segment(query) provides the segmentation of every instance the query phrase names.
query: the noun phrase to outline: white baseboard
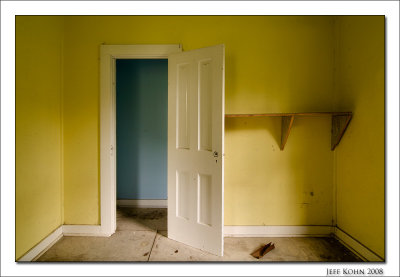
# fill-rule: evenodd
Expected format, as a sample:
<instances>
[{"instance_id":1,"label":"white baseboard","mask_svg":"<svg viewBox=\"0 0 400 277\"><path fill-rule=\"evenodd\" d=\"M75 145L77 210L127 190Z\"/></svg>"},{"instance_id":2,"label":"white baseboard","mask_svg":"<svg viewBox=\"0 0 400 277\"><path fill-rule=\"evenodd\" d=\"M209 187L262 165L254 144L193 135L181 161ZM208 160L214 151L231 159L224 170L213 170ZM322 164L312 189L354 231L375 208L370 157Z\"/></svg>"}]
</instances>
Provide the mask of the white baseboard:
<instances>
[{"instance_id":1,"label":"white baseboard","mask_svg":"<svg viewBox=\"0 0 400 277\"><path fill-rule=\"evenodd\" d=\"M378 262L384 262L384 259L379 256L343 231L339 228L330 226L224 226L224 236L227 237L324 237L329 236L333 233L338 240L363 260L365 261ZM18 260L18 262L28 262L36 259L58 241L63 236L110 236L111 234L102 232L101 225L62 225L53 232L34 247Z\"/></svg>"},{"instance_id":2,"label":"white baseboard","mask_svg":"<svg viewBox=\"0 0 400 277\"><path fill-rule=\"evenodd\" d=\"M18 260L18 262L27 262L34 261L37 259L46 251L52 246L61 238L64 236L92 236L107 237L113 234L103 233L100 225L62 225L38 244L34 247Z\"/></svg>"},{"instance_id":3,"label":"white baseboard","mask_svg":"<svg viewBox=\"0 0 400 277\"><path fill-rule=\"evenodd\" d=\"M227 237L311 237L321 237L330 236L334 231L333 226L224 226L224 236Z\"/></svg>"},{"instance_id":4,"label":"white baseboard","mask_svg":"<svg viewBox=\"0 0 400 277\"><path fill-rule=\"evenodd\" d=\"M137 207L140 208L167 208L168 206L168 200L163 200L165 199L159 200L155 200L157 199L151 200L153 199L145 200L135 200L125 199L127 200L120 199L122 200L117 200L117 206Z\"/></svg>"},{"instance_id":5,"label":"white baseboard","mask_svg":"<svg viewBox=\"0 0 400 277\"><path fill-rule=\"evenodd\" d=\"M363 260L365 261L376 262L384 262L384 259L375 254L375 253L353 238L339 228L335 227L335 237L343 244Z\"/></svg>"},{"instance_id":6,"label":"white baseboard","mask_svg":"<svg viewBox=\"0 0 400 277\"><path fill-rule=\"evenodd\" d=\"M224 236L227 237L325 237L334 234L336 238L350 250L364 261L377 262L382 262L385 260L343 231L339 228L330 226L224 226Z\"/></svg>"},{"instance_id":7,"label":"white baseboard","mask_svg":"<svg viewBox=\"0 0 400 277\"><path fill-rule=\"evenodd\" d=\"M102 232L101 225L63 225L63 235L66 236L102 236L107 237L111 235L111 234L106 233Z\"/></svg>"},{"instance_id":8,"label":"white baseboard","mask_svg":"<svg viewBox=\"0 0 400 277\"><path fill-rule=\"evenodd\" d=\"M48 250L51 246L55 244L63 235L63 230L62 226L60 226L54 231L34 247L18 260L18 262L28 262L32 261L41 254Z\"/></svg>"}]
</instances>

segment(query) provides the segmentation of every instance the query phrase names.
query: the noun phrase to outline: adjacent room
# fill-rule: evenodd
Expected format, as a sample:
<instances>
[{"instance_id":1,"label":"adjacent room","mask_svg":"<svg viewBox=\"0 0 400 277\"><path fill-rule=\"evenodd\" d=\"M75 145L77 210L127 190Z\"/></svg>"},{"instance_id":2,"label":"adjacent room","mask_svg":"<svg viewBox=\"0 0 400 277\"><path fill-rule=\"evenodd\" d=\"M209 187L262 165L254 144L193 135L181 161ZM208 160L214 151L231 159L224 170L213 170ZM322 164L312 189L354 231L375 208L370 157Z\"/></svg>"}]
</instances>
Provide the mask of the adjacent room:
<instances>
[{"instance_id":1,"label":"adjacent room","mask_svg":"<svg viewBox=\"0 0 400 277\"><path fill-rule=\"evenodd\" d=\"M385 262L385 16L16 16L16 261L99 261L164 262L168 261L327 262ZM253 254L261 248L258 259Z\"/></svg>"}]
</instances>

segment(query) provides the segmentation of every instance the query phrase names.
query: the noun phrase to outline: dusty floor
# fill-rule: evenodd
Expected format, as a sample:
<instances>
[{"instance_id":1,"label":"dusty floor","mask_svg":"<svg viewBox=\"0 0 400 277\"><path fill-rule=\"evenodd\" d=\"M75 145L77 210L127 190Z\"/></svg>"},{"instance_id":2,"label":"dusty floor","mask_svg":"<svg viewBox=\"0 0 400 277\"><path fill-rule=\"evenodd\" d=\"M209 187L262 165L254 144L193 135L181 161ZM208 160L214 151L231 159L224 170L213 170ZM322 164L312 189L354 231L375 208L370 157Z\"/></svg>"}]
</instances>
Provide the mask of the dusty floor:
<instances>
[{"instance_id":1,"label":"dusty floor","mask_svg":"<svg viewBox=\"0 0 400 277\"><path fill-rule=\"evenodd\" d=\"M167 238L167 209L149 209L117 208L117 232L110 237L63 237L47 251L36 260L39 261L129 261L141 262L152 261L162 262L169 261L215 261L278 262L282 261L303 262L309 261L318 262L360 262L360 259L333 238L243 238L225 237L224 242L224 256L220 257L207 253ZM277 247L260 259L253 258L250 254L261 245L272 241Z\"/></svg>"}]
</instances>

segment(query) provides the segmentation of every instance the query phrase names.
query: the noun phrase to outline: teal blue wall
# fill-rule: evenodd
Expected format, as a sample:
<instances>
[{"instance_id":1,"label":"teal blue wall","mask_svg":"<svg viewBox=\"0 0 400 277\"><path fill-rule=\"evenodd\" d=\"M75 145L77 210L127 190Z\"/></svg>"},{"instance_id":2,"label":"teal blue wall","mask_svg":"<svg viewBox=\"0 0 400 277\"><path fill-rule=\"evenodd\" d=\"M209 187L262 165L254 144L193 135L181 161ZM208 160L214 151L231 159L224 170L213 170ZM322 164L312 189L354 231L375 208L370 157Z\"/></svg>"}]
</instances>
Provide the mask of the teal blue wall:
<instances>
[{"instance_id":1,"label":"teal blue wall","mask_svg":"<svg viewBox=\"0 0 400 277\"><path fill-rule=\"evenodd\" d=\"M138 60L116 60L117 116L117 199L167 199L167 123L168 77L168 60Z\"/></svg>"}]
</instances>

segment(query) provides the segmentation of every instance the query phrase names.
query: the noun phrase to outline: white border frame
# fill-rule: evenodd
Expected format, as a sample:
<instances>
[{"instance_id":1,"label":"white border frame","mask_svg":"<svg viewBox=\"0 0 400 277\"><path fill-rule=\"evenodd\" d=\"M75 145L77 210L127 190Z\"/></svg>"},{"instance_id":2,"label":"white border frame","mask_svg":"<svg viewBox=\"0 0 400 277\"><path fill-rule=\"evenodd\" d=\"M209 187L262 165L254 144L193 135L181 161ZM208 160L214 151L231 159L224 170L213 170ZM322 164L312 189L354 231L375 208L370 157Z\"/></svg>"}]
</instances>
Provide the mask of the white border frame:
<instances>
[{"instance_id":1,"label":"white border frame","mask_svg":"<svg viewBox=\"0 0 400 277\"><path fill-rule=\"evenodd\" d=\"M1 1L1 61L2 73L1 91L15 91L15 72L14 67L15 55L15 14L44 15L64 14L109 15L137 14L144 15L168 15L173 14L190 15L206 14L241 15L297 15L301 14L316 15L348 15L382 14L386 15L387 33L386 53L387 57L386 72L387 83L386 90L387 118L386 125L387 129L386 144L387 149L386 208L386 263L381 265L386 275L399 275L399 177L398 173L399 163L399 50L399 2L393 1L332 1L315 1L311 3L303 1L283 2L266 2L262 1L248 2L211 2L177 1L172 4L167 2L138 2L132 1L108 2L102 1L89 3L76 1L49 1L43 6L34 1ZM15 186L1 186L1 266L1 275L7 275L56 276L62 271L64 275L99 276L113 276L117 269L120 275L132 275L125 264L94 266L88 263L75 266L64 262L51 267L46 263L20 266L14 262L15 240L15 197ZM132 265L137 275L165 275L167 269L177 275L187 275L194 271L199 275L262 275L261 264L216 265L193 264L189 267L178 263L169 265L164 263L156 266ZM2 184L15 183L15 130L15 96L11 93L1 93L1 133L2 145L1 158L5 160L1 165L1 180ZM266 267L269 275L291 275L318 276L326 274L326 269L338 266L323 263L295 264L281 263Z\"/></svg>"},{"instance_id":2,"label":"white border frame","mask_svg":"<svg viewBox=\"0 0 400 277\"><path fill-rule=\"evenodd\" d=\"M99 106L100 132L100 200L101 224L100 232L104 235L112 235L116 229L116 157L115 153L116 143L116 97L115 79L116 75L115 62L116 59L167 59L169 54L182 52L182 48L180 44L169 44L165 45L100 45L100 102Z\"/></svg>"}]
</instances>

